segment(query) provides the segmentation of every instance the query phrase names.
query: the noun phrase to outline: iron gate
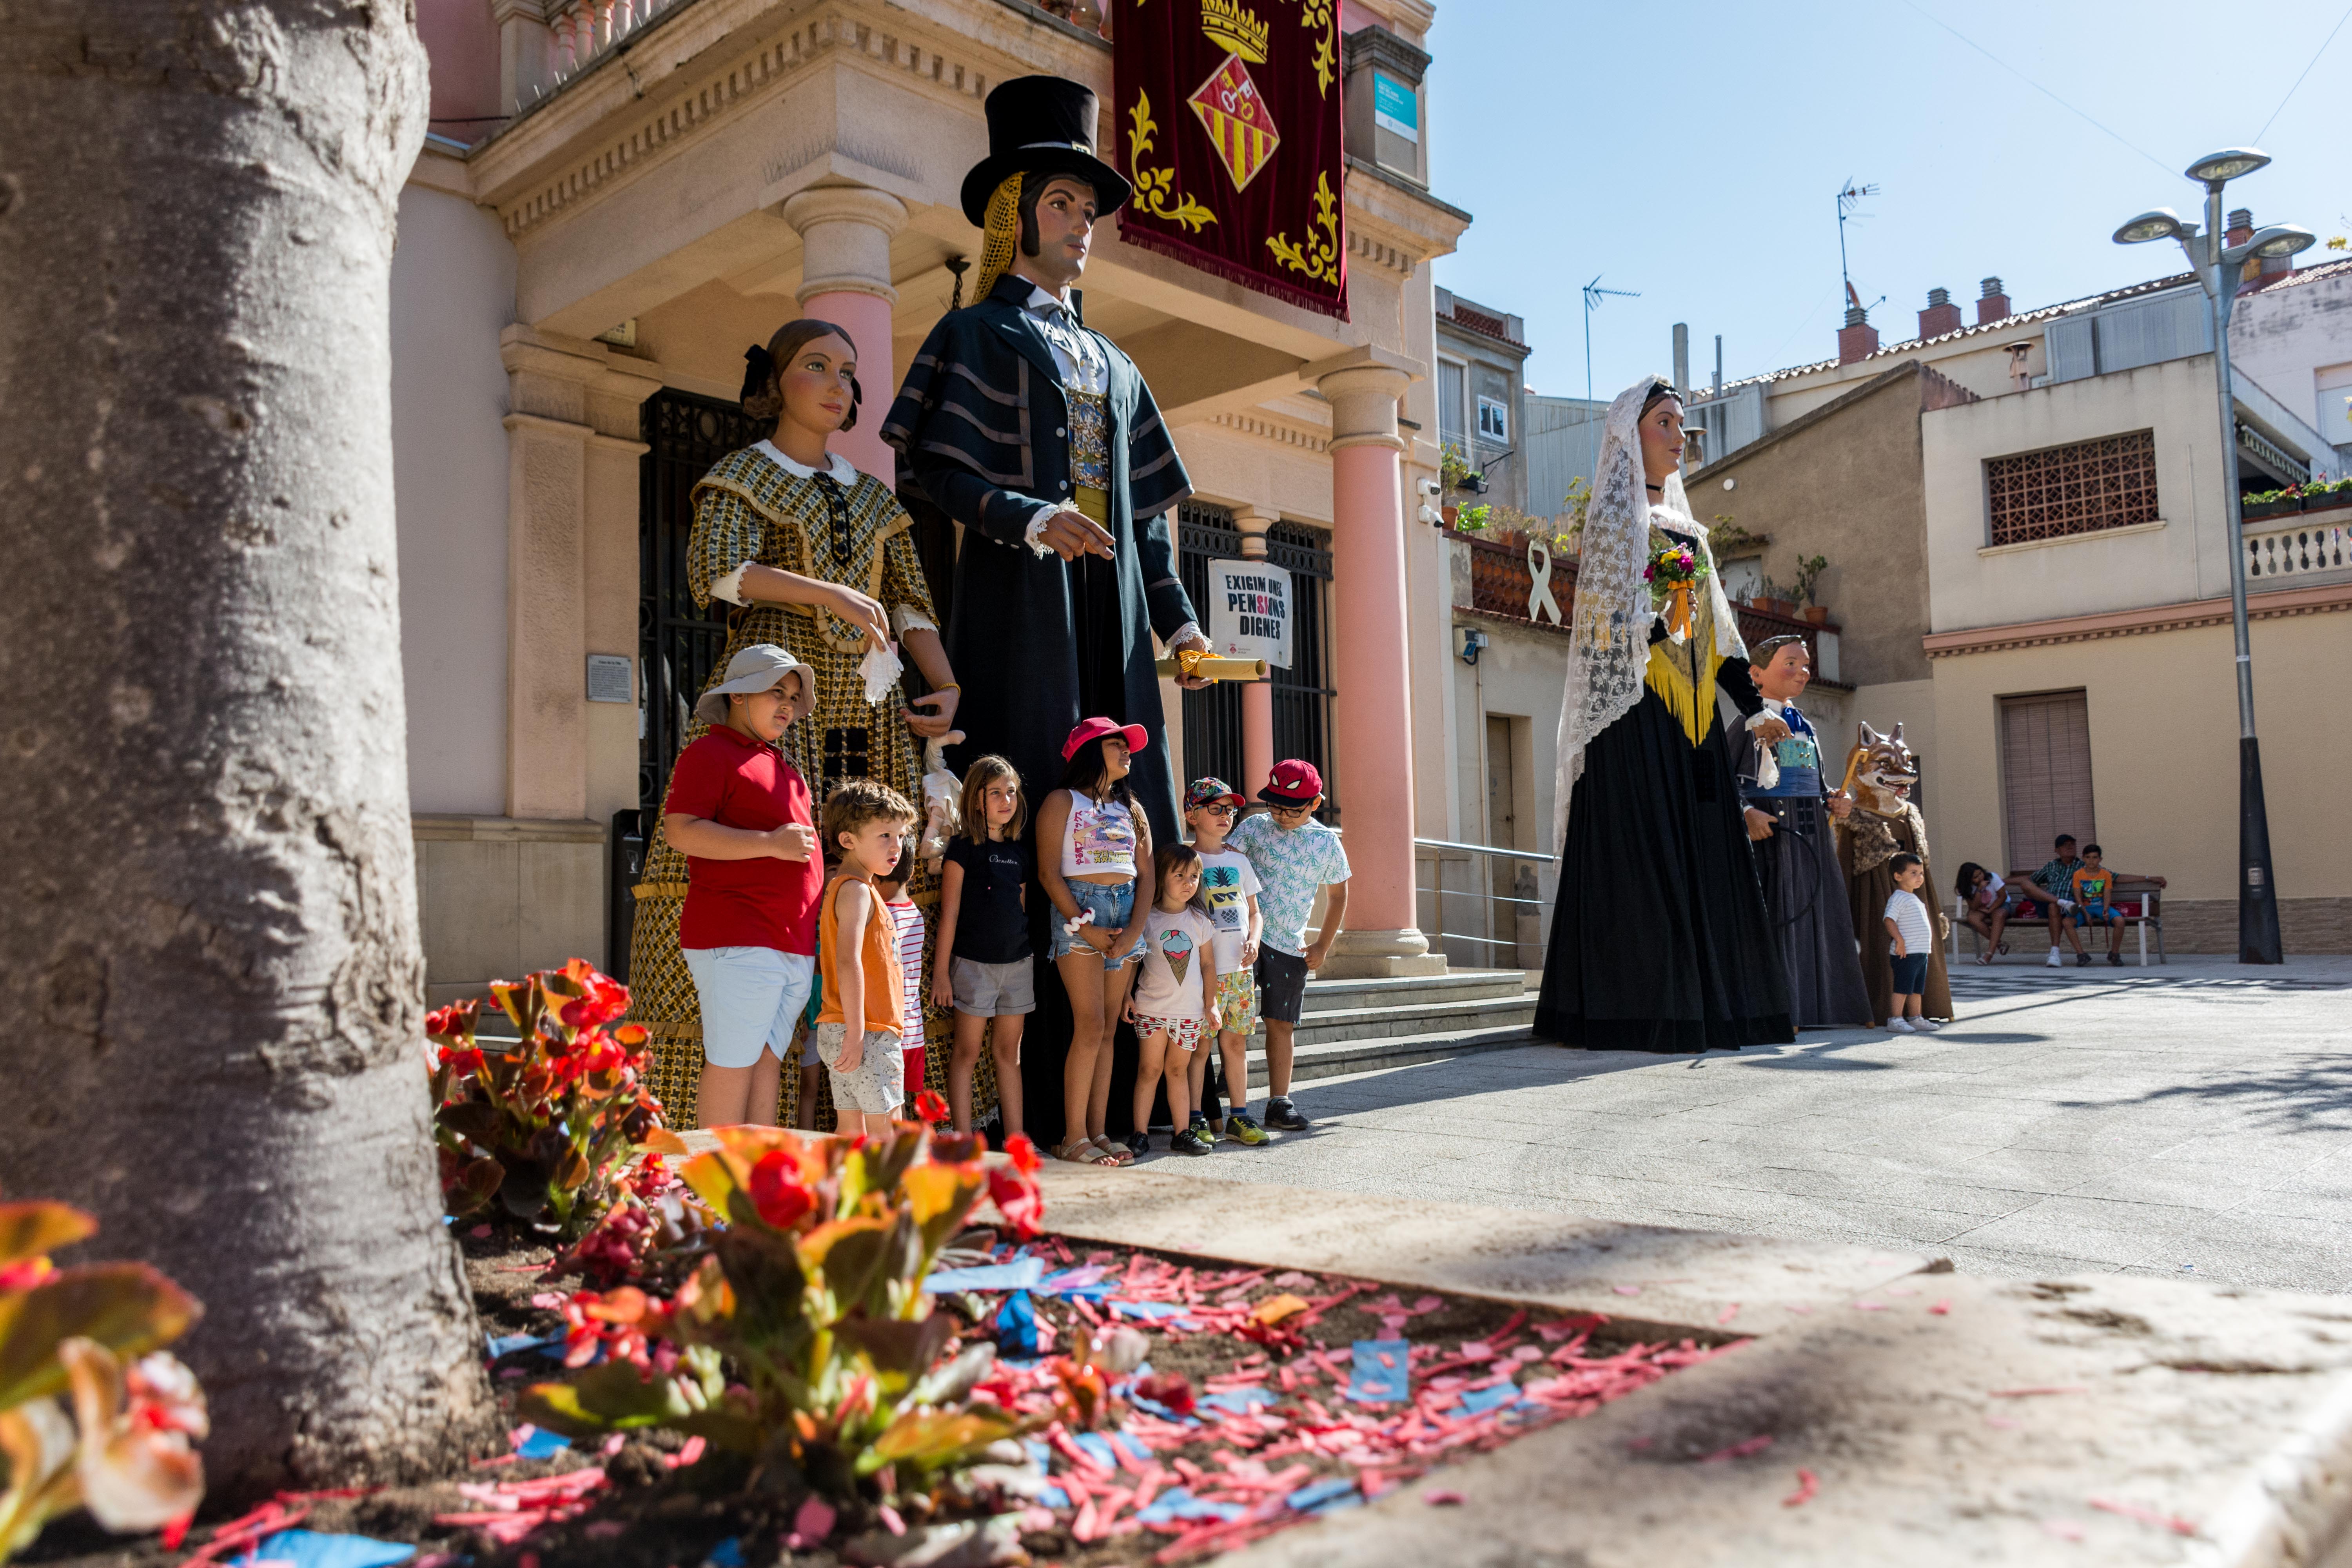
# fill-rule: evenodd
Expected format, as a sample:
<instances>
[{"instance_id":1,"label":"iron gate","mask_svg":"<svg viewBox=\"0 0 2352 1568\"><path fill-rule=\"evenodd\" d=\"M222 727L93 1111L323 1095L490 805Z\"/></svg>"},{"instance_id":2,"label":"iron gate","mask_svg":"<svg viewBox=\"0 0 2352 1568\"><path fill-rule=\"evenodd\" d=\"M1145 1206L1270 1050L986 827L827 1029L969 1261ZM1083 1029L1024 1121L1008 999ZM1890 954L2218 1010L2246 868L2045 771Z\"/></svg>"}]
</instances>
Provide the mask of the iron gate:
<instances>
[{"instance_id":1,"label":"iron gate","mask_svg":"<svg viewBox=\"0 0 2352 1568\"><path fill-rule=\"evenodd\" d=\"M657 811L691 719L690 708L724 649L728 633L723 605L698 608L688 589L688 552L693 525L692 488L721 457L761 439L766 427L730 403L665 388L642 405L642 436L650 449L640 460L640 665L644 700L640 727L640 805L647 815Z\"/></svg>"},{"instance_id":2,"label":"iron gate","mask_svg":"<svg viewBox=\"0 0 2352 1568\"><path fill-rule=\"evenodd\" d=\"M1339 816L1329 743L1329 704L1335 689L1328 682L1328 584L1331 573L1331 555L1323 533L1309 527L1277 521L1267 533L1269 562L1291 573L1294 582L1293 666L1272 671L1274 753L1276 760L1296 757L1313 762L1326 781L1328 820L1337 826ZM1243 778L1242 686L1220 683L1183 693L1184 756L1187 772L1195 777L1211 773L1235 784ZM1209 561L1240 558L1240 535L1230 511L1206 503L1188 502L1180 507L1177 523L1181 578L1207 631Z\"/></svg>"}]
</instances>

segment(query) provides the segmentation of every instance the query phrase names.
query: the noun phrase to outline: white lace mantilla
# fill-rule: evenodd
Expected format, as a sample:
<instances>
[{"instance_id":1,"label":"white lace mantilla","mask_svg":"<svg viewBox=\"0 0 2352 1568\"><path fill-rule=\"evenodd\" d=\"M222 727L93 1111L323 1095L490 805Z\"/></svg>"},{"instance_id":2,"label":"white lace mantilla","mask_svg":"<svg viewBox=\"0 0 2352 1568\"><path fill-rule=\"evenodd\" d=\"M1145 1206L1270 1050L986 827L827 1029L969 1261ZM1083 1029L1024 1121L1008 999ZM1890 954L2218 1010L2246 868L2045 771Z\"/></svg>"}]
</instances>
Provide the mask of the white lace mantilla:
<instances>
[{"instance_id":1,"label":"white lace mantilla","mask_svg":"<svg viewBox=\"0 0 2352 1568\"><path fill-rule=\"evenodd\" d=\"M1645 573L1654 525L1694 536L1706 563L1706 610L1714 616L1716 649L1721 655L1745 657L1746 649L1716 570L1706 529L1693 519L1678 472L1663 481L1663 502L1653 507L1647 496L1638 427L1642 408L1651 388L1664 378L1648 375L1616 396L1608 412L1581 538L1570 626L1567 674L1557 743L1559 841L1564 843L1571 791L1583 771L1586 748L1602 731L1632 710L1641 700L1650 656L1649 631L1656 616Z\"/></svg>"}]
</instances>

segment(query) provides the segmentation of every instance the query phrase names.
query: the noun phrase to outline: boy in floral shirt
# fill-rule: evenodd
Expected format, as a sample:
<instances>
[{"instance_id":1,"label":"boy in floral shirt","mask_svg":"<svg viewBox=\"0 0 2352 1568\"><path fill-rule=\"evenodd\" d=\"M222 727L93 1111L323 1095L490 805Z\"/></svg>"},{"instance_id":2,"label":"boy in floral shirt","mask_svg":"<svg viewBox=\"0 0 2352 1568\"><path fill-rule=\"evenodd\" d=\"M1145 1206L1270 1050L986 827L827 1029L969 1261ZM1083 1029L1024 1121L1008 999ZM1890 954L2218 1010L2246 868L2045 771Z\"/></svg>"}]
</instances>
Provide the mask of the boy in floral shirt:
<instances>
[{"instance_id":1,"label":"boy in floral shirt","mask_svg":"<svg viewBox=\"0 0 2352 1568\"><path fill-rule=\"evenodd\" d=\"M1296 1026L1299 1019L1307 973L1320 967L1344 921L1350 871L1339 833L1311 816L1324 798L1319 773L1311 763L1297 759L1277 763L1259 795L1273 810L1244 820L1227 836L1226 847L1246 855L1259 878L1263 938L1255 966L1261 1015L1265 1028L1270 1094L1263 1125L1280 1131L1306 1131L1309 1124L1289 1100ZM1306 943L1306 928L1318 889L1328 889L1325 918L1312 946Z\"/></svg>"}]
</instances>

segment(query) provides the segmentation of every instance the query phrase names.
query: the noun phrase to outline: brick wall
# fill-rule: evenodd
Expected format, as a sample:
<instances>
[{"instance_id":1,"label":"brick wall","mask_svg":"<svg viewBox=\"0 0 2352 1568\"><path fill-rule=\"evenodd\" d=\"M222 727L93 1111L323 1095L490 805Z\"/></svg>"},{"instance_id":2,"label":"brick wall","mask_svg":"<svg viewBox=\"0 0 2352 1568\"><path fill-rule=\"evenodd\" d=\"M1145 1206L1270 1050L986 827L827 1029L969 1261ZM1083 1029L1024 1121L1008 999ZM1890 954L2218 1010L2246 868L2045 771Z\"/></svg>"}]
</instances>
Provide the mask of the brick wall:
<instances>
[{"instance_id":1,"label":"brick wall","mask_svg":"<svg viewBox=\"0 0 2352 1568\"><path fill-rule=\"evenodd\" d=\"M2282 947L2288 956L2352 953L2352 898L2284 899L2280 903ZM2238 949L2238 905L2231 900L2165 900L2161 906L2167 951L2177 953L2234 954ZM2134 940L2127 931L2126 944Z\"/></svg>"}]
</instances>

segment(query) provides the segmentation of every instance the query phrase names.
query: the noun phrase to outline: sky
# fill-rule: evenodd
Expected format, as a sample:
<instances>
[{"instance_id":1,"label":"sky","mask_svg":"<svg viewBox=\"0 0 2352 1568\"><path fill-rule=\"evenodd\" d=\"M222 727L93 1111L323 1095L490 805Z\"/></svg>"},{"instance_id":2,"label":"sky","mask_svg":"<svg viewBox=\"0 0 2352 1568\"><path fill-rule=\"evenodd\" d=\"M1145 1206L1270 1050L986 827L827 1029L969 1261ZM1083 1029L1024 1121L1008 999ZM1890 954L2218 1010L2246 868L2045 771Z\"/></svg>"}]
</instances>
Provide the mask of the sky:
<instances>
[{"instance_id":1,"label":"sky","mask_svg":"<svg viewBox=\"0 0 2352 1568\"><path fill-rule=\"evenodd\" d=\"M1583 0L1438 0L1427 99L1433 194L1475 216L1455 253L1434 262L1437 284L1527 321L1528 384L1542 394L1586 394L1583 285L1593 278L1641 298L1611 298L1591 316L1591 387L1603 399L1650 372L1670 373L1673 323L1689 323L1693 381L1706 384L1721 333L1726 380L1833 356L1843 309L1835 195L1850 180L1879 186L1845 229L1853 280L1885 342L1912 338L1929 288L1945 286L1971 324L1980 279L1998 274L2021 311L2186 269L2176 244L2116 247L2109 237L2126 218L2162 205L2192 217L2203 193L2178 173L2208 151L2252 142L2276 161L2228 186L2227 204L2327 237L2352 232L2352 7L2344 0L2286 0L2234 11L2255 24L2216 29L2222 8L2177 0L1796 0L1600 5Z\"/></svg>"}]
</instances>

